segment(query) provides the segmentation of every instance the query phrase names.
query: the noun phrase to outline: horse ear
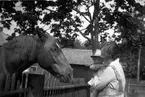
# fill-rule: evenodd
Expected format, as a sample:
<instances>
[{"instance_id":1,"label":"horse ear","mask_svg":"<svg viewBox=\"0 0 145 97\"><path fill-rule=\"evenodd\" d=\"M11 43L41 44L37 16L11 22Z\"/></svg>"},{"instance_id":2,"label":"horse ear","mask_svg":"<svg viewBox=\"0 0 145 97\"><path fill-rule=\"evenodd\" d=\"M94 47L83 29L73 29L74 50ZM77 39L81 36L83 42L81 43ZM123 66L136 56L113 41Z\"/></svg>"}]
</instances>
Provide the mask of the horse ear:
<instances>
[{"instance_id":1,"label":"horse ear","mask_svg":"<svg viewBox=\"0 0 145 97\"><path fill-rule=\"evenodd\" d=\"M48 38L46 34L40 31L37 33L39 38L42 40L46 40Z\"/></svg>"}]
</instances>

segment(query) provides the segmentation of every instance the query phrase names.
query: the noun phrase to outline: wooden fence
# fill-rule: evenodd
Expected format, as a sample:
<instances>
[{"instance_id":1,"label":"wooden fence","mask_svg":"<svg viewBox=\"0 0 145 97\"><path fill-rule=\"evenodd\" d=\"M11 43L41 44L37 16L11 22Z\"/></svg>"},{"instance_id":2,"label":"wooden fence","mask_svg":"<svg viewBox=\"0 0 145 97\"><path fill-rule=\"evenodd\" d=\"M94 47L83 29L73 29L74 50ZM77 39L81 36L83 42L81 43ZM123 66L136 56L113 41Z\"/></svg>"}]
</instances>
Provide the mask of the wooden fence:
<instances>
[{"instance_id":1,"label":"wooden fence","mask_svg":"<svg viewBox=\"0 0 145 97\"><path fill-rule=\"evenodd\" d=\"M61 82L50 74L49 73L44 76L45 75L31 74L24 74L22 78L22 84L21 82L16 80L16 76L15 74L11 76L9 75L7 75L5 79L2 74L1 76L0 74L0 97L30 97L30 95L36 97L89 97L90 94L89 87L86 83L83 78L76 78L71 81L72 82L67 83L63 83Z\"/></svg>"},{"instance_id":2,"label":"wooden fence","mask_svg":"<svg viewBox=\"0 0 145 97\"><path fill-rule=\"evenodd\" d=\"M15 74L11 75L7 74L8 75L1 74L0 77L0 97L21 97L19 96L24 97L28 97L26 96L28 93L29 89L28 88L24 88L18 79L17 81L16 79L16 75Z\"/></svg>"},{"instance_id":3,"label":"wooden fence","mask_svg":"<svg viewBox=\"0 0 145 97\"><path fill-rule=\"evenodd\" d=\"M2 74L0 76L0 97L37 97L89 97L90 95L89 86L88 86L83 78L74 78L71 82L67 83L63 83L61 82L53 76L50 74L48 73L44 75L34 74L24 74L22 77L22 82L21 84L19 80L16 80L16 76L15 74L11 75L6 75L6 76ZM127 81L127 87L126 91L128 95L128 97L144 97L145 93L144 94L145 89L145 85L143 84L136 83L132 83L133 80L132 79L129 81ZM32 95L34 96L31 96Z\"/></svg>"},{"instance_id":4,"label":"wooden fence","mask_svg":"<svg viewBox=\"0 0 145 97\"><path fill-rule=\"evenodd\" d=\"M84 79L85 78L74 78L71 82L67 83L63 83L59 81L59 80L52 76L49 73L45 75L44 91L44 97L88 97L90 96L90 92L89 89L90 89L89 85L87 85Z\"/></svg>"},{"instance_id":5,"label":"wooden fence","mask_svg":"<svg viewBox=\"0 0 145 97\"><path fill-rule=\"evenodd\" d=\"M128 97L145 97L145 91L144 93L145 89L145 81L143 84L142 82L144 81L142 81L139 83L136 82L136 79L131 79L127 81L126 90L126 94L127 92Z\"/></svg>"}]
</instances>

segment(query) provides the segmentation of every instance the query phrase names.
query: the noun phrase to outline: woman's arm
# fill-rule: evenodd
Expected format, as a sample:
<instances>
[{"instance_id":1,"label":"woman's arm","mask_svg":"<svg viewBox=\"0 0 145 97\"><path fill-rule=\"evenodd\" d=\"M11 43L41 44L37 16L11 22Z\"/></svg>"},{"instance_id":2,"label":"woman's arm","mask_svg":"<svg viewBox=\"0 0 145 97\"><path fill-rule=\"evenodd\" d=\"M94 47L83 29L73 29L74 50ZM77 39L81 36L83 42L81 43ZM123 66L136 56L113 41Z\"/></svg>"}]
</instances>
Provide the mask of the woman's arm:
<instances>
[{"instance_id":1,"label":"woman's arm","mask_svg":"<svg viewBox=\"0 0 145 97\"><path fill-rule=\"evenodd\" d=\"M115 77L115 75L113 69L111 67L107 67L104 71L98 78L97 83L95 87L95 91L96 89L97 91L101 90L107 86L107 83L108 85L110 81L111 82Z\"/></svg>"}]
</instances>

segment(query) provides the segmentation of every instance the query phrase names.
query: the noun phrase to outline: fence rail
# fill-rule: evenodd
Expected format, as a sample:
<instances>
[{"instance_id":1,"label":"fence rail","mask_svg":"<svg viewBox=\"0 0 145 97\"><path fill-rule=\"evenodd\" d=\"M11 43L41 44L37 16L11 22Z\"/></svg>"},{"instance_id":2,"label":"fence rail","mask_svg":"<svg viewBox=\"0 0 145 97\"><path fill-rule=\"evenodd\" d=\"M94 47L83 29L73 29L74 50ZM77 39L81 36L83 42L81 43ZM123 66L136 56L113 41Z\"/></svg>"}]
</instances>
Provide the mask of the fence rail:
<instances>
[{"instance_id":1,"label":"fence rail","mask_svg":"<svg viewBox=\"0 0 145 97\"><path fill-rule=\"evenodd\" d=\"M73 85L69 86L64 86L52 87L44 89L44 93L43 97L48 97L52 96L59 97L89 97L89 95L90 95L88 90L89 88L89 86L87 85Z\"/></svg>"},{"instance_id":2,"label":"fence rail","mask_svg":"<svg viewBox=\"0 0 145 97\"><path fill-rule=\"evenodd\" d=\"M34 74L29 74L23 75L24 79L23 77L22 83L18 80L16 80L16 76L15 74L11 75L5 75L1 74L0 77L0 97L28 97L30 93L31 92L34 96L35 97L88 97L90 96L90 92L89 89L90 89L89 85L87 85L84 79L85 78L74 78L71 82L67 83L63 83L61 82L53 76L50 74L48 73L44 75ZM126 85L128 97L144 97L145 93L144 94L145 89L145 85L143 84L132 83L133 80L129 81L127 81L127 87ZM42 96L39 96L40 95Z\"/></svg>"},{"instance_id":3,"label":"fence rail","mask_svg":"<svg viewBox=\"0 0 145 97\"><path fill-rule=\"evenodd\" d=\"M0 92L0 97L19 97L19 96L23 97L27 97L27 95L29 91L29 89L27 88L25 89L21 89L17 90L9 91Z\"/></svg>"},{"instance_id":4,"label":"fence rail","mask_svg":"<svg viewBox=\"0 0 145 97\"><path fill-rule=\"evenodd\" d=\"M16 75L16 74L11 75L9 74L1 74L0 77L0 97L20 97L18 96L24 97L28 97L26 96L28 93L29 89L27 88L23 88L22 86L23 78L21 80L21 83L20 80L17 80Z\"/></svg>"},{"instance_id":5,"label":"fence rail","mask_svg":"<svg viewBox=\"0 0 145 97\"><path fill-rule=\"evenodd\" d=\"M145 91L144 93L145 89L145 85L141 83L137 83L135 79L129 79L131 80L127 81L126 88L126 92L128 96L129 97L145 97Z\"/></svg>"}]
</instances>

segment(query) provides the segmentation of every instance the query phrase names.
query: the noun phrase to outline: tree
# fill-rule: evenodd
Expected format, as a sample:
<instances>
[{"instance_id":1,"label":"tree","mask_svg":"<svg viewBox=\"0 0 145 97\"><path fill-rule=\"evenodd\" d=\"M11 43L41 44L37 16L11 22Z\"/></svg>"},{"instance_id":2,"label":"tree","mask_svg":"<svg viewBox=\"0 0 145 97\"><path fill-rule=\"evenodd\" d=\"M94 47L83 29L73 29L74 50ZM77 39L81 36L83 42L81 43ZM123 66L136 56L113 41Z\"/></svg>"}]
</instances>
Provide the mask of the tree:
<instances>
[{"instance_id":1,"label":"tree","mask_svg":"<svg viewBox=\"0 0 145 97\"><path fill-rule=\"evenodd\" d=\"M114 28L116 34L117 32L121 33L121 35L119 36L114 35L115 40L118 41L122 39L130 44L134 44L138 43L139 39L143 40L144 34L139 34L137 33L140 33L134 30L138 28L142 30L139 32L144 32L143 25L142 27L140 22L143 22L137 18L143 17L144 11L144 6L140 5L140 4L135 2L135 0L121 0L123 1L117 0L113 0L115 1L109 6L112 8L108 8L105 4L109 2L114 1L112 0L105 0L105 2L100 2L100 6L98 6L99 4L99 0L83 0L71 1L67 0L55 1L46 1L45 0L41 1L1 1L0 5L1 9L0 8L1 16L1 21L0 21L4 26L5 27L10 28L11 21L15 21L17 24L18 28L15 29L15 33L32 34L36 34L36 33L38 29L42 31L45 31L39 27L38 24L42 24L50 29L54 36L59 38L60 42L62 43L61 39L68 40L70 39L73 40L77 37L78 32L82 34L85 38L87 38L91 45L91 38L87 37L90 33L96 33L96 29L98 26L99 30L97 33L102 33L101 36L101 40L104 41L107 36L107 35L104 31L111 28ZM82 25L83 21L82 21L81 17L85 17L83 18L88 22L88 26L84 29L81 30ZM23 6L23 10L17 10L14 8L19 2L19 6ZM82 6L86 10L82 11L81 12ZM97 25L96 21L98 21L100 25ZM75 14L72 12L74 12L78 15L73 15ZM142 38L138 38L138 35L141 37ZM92 7L93 11L90 10ZM62 35L62 32L66 32L64 33ZM120 29L120 31L117 30Z\"/></svg>"},{"instance_id":2,"label":"tree","mask_svg":"<svg viewBox=\"0 0 145 97\"><path fill-rule=\"evenodd\" d=\"M16 33L23 34L32 34L36 35L37 33L37 31L42 31L45 33L46 31L38 25L41 24L48 27L48 29L51 29L50 33L54 33L53 34L56 38L57 36L60 41L62 44L64 40L68 40L70 39L74 40L74 38L78 35L74 33L76 29L72 29L74 28L74 26L71 22L75 21L75 27L77 27L81 26L80 24L80 20L78 20L78 17L74 17L73 20L74 21L68 20L73 17L72 16L71 12L73 7L78 5L80 1L66 0L50 1L52 0L46 1L47 0L42 0L40 1L0 1L0 12L1 12L0 16L1 18L0 23L4 25L3 26L9 29L12 21L15 21L17 25L17 28L15 28L13 35L14 38ZM20 10L17 9L16 6L23 8ZM64 34L60 33L62 32L66 32ZM50 26L47 26L48 25Z\"/></svg>"},{"instance_id":3,"label":"tree","mask_svg":"<svg viewBox=\"0 0 145 97\"><path fill-rule=\"evenodd\" d=\"M126 40L131 42L131 44L134 44L135 40L134 42L135 39L138 40L136 34L138 29L142 31L144 31L144 27L141 22L143 22L144 21L140 19L144 14L145 13L143 9L145 8L145 7L136 2L134 1L136 0L121 0L123 1L117 0L104 0L107 2L101 2L100 0L100 5L98 15L99 13L99 29L99 33L102 33L102 42L107 36L107 34L103 32L106 30L112 28L115 30L115 33L121 33L121 37L120 35L119 37L114 34L113 38L114 37L116 41L120 41L122 38ZM98 17L95 13L97 13L96 8L97 10L97 6L98 6L96 2L98 1L99 3L99 0L85 0L78 6L82 6L87 9L86 10L82 12L80 8L78 7L74 10L79 13L82 17L84 17L88 23L88 25L85 30L84 33L81 34L85 37L87 37L84 35L87 35L91 33L94 27L92 26L94 21L95 21L95 18ZM91 13L90 8L92 8L92 6L94 6L93 13L93 15L91 15L92 11ZM107 8L106 3L110 3L109 2L114 2L110 4L110 7L108 7ZM143 36L141 35L137 34L140 36ZM89 38L88 40L90 41ZM135 37L136 36L136 39Z\"/></svg>"},{"instance_id":4,"label":"tree","mask_svg":"<svg viewBox=\"0 0 145 97\"><path fill-rule=\"evenodd\" d=\"M78 30L82 36L83 36L88 39L88 40L87 44L89 42L91 46L92 44L92 53L95 54L97 48L98 50L99 48L98 36L99 32L99 19L98 21L99 6L100 0L83 0L80 4L79 6L75 7L75 9L72 9L82 16L88 23L88 26L82 30L84 30L85 31ZM87 10L82 11L81 12L81 7L83 7ZM91 37L92 38L88 38L87 35L89 35L90 33ZM94 9L93 10L93 12L90 11L90 8Z\"/></svg>"},{"instance_id":5,"label":"tree","mask_svg":"<svg viewBox=\"0 0 145 97\"><path fill-rule=\"evenodd\" d=\"M116 42L122 41L120 47L124 57L122 57L122 60L127 63L128 67L126 71L126 72L131 71L136 69L136 67L137 61L134 61L134 59L138 57L138 52L136 52L141 50L137 50L142 46L140 45L145 45L144 41L145 37L144 34L145 36L144 30L145 32L144 25L145 23L144 18L145 10L144 12L145 7L134 0L105 0L105 2L100 2L99 17L99 33L101 34L101 42L106 41L106 37L108 37L108 33L105 33L104 31L111 28L112 29L114 29L114 33L115 32L112 37ZM89 22L88 26L84 29L86 30L81 34L84 36L89 34L93 32L94 27L96 27L97 26L92 26L93 24L94 23L90 21L95 21L95 19L96 18L98 17L98 15L94 14L91 16L91 12L90 9L92 6L96 6L95 2L92 1L100 1L98 0L84 0L81 4L81 6L85 6L86 10L86 11L81 12L78 8L76 11ZM109 2L114 2L110 4L110 7L106 6L106 3L110 3ZM134 75L133 76L137 74L133 72L131 73L128 74ZM93 13L95 13L96 13L96 11L94 8ZM94 19L92 17L96 17ZM120 35L115 35L118 34ZM129 58L130 60L127 59ZM88 40L90 40L89 38ZM139 64L139 61L138 62Z\"/></svg>"}]
</instances>

